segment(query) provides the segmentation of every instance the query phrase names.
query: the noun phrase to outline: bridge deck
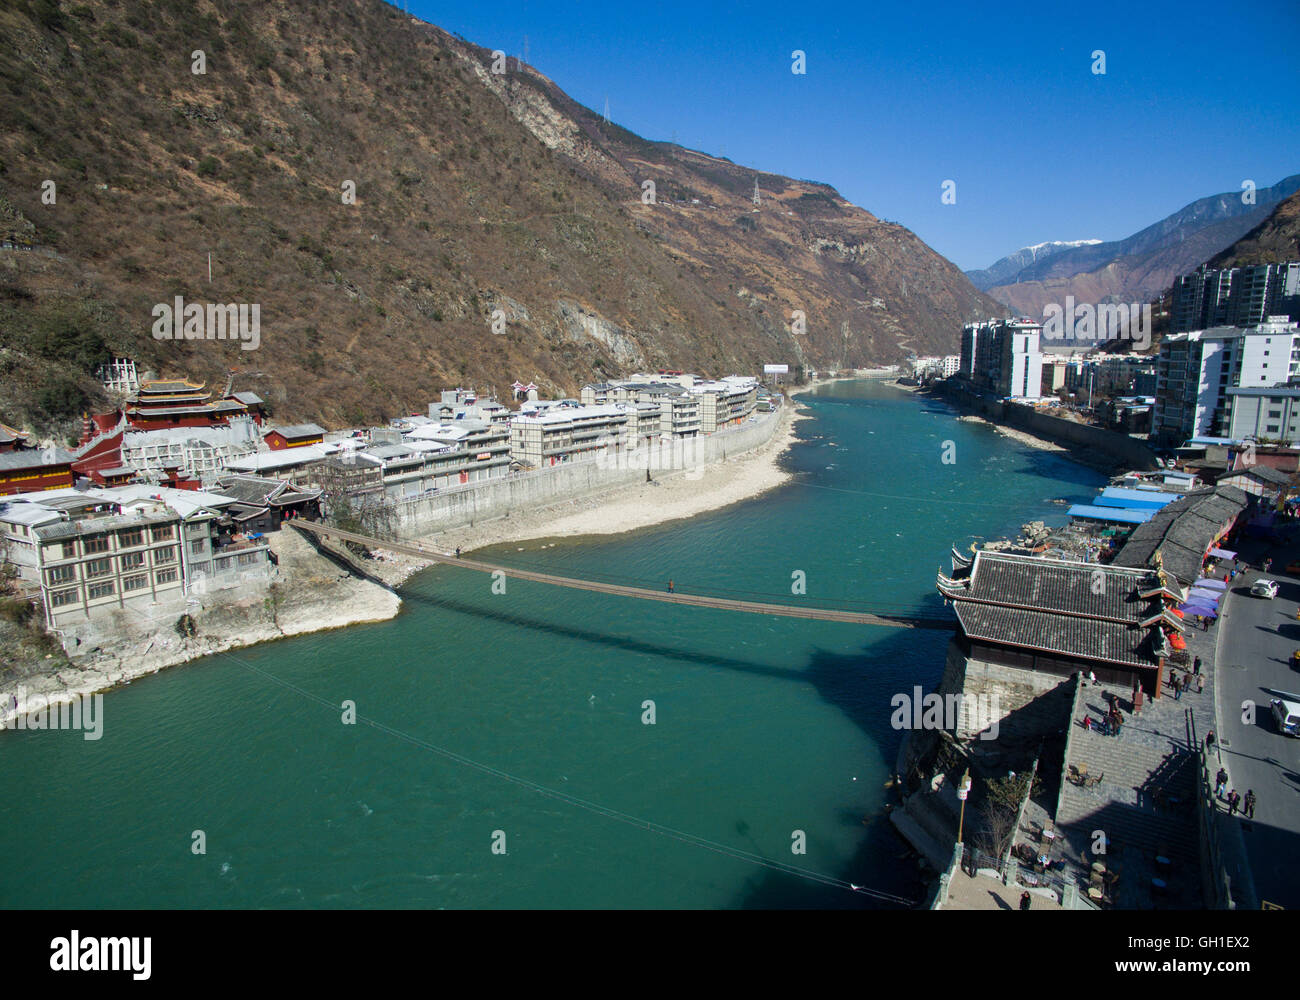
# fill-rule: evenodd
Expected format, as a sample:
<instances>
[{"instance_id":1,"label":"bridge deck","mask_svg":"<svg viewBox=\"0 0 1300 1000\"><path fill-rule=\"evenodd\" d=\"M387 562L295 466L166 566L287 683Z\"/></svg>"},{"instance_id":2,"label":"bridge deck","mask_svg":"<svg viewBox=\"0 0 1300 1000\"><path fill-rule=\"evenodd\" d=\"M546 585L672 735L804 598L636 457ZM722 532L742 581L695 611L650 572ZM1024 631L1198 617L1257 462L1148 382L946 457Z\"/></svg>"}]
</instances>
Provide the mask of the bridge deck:
<instances>
[{"instance_id":1,"label":"bridge deck","mask_svg":"<svg viewBox=\"0 0 1300 1000\"><path fill-rule=\"evenodd\" d=\"M292 521L293 526L320 536L325 536L412 556L416 558L479 572L500 573L507 577L551 585L653 601L768 615L889 627L952 630L955 620L898 615L879 615L865 612L746 601L682 593L670 593L642 588L558 576L447 555L420 545L383 540L308 521Z\"/></svg>"}]
</instances>

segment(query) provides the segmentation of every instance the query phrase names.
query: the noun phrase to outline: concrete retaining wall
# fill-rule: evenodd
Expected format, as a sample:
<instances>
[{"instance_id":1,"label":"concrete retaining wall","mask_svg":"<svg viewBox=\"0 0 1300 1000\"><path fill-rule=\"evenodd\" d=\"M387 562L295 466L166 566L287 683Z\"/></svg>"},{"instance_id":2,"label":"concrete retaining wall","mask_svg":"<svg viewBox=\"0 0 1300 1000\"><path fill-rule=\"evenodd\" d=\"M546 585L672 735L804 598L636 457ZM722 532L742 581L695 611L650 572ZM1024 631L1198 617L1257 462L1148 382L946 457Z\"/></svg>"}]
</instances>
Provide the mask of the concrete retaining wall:
<instances>
[{"instance_id":1,"label":"concrete retaining wall","mask_svg":"<svg viewBox=\"0 0 1300 1000\"><path fill-rule=\"evenodd\" d=\"M1130 468L1145 471L1160 467L1155 454L1145 442L1122 433L1069 420L1036 410L1031 407L978 396L962 391L956 386L946 386L946 380L937 384L937 390L946 399L963 409L978 414L995 423L1020 429L1026 432L1064 445L1097 450L1113 457Z\"/></svg>"},{"instance_id":2,"label":"concrete retaining wall","mask_svg":"<svg viewBox=\"0 0 1300 1000\"><path fill-rule=\"evenodd\" d=\"M493 480L442 490L432 494L397 502L398 532L403 535L423 535L503 516L514 510L529 509L646 481L647 471L656 479L672 475L701 476L704 467L764 445L782 424L783 412L779 410L735 427L704 437L610 453L602 452L586 459Z\"/></svg>"}]
</instances>

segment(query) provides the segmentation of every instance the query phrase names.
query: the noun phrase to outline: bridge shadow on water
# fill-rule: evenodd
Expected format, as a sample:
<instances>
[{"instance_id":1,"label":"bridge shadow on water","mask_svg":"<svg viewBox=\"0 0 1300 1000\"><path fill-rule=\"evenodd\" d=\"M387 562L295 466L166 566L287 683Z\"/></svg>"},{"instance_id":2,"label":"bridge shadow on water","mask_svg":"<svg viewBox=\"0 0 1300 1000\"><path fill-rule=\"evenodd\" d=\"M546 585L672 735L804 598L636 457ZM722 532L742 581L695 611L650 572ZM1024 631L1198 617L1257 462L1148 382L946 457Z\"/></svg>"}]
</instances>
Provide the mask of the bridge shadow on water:
<instances>
[{"instance_id":1,"label":"bridge shadow on water","mask_svg":"<svg viewBox=\"0 0 1300 1000\"><path fill-rule=\"evenodd\" d=\"M784 669L732 656L708 655L659 642L611 634L600 629L557 624L544 619L443 596L404 589L401 596L412 603L568 639L575 639L620 652L632 652L703 666L810 685L824 701L838 709L878 747L888 775L892 773L904 733L890 728L891 700L901 691L909 692L913 683L932 691L942 672L948 632L870 627L871 641L854 656L816 649L803 669ZM906 842L894 831L886 808L897 799L892 791L878 786L864 816L846 805L839 822L862 832L851 860L834 872L820 868L814 857L789 855L789 840L763 845L756 842L745 816L736 818L737 846L773 860L920 903L927 889ZM902 904L760 867L729 904L731 908L776 909L904 908ZM913 663L926 665L914 676L900 681L899 665Z\"/></svg>"}]
</instances>

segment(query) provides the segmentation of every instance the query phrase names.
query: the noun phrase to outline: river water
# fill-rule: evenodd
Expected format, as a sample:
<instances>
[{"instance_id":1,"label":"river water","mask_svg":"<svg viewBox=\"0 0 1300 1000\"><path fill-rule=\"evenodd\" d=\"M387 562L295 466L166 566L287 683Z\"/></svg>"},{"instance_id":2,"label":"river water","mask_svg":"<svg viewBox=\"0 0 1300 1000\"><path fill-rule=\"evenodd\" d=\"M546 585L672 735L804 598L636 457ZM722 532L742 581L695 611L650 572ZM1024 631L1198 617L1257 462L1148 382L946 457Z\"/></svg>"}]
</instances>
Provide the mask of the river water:
<instances>
[{"instance_id":1,"label":"river water","mask_svg":"<svg viewBox=\"0 0 1300 1000\"><path fill-rule=\"evenodd\" d=\"M290 639L175 667L105 695L103 739L64 732L0 733L0 799L7 807L0 839L0 905L8 907L887 907L899 905L872 893L919 900L924 886L883 811L901 733L890 729L890 698L939 680L948 633L875 628L682 607L512 581L500 595L486 576L437 567L410 580L403 612L391 622ZM932 402L875 381L834 382L803 398L814 414L785 460L796 481L758 499L683 522L597 541L549 540L484 550L483 557L562 574L760 599L937 612L934 579L952 544L1009 534L1028 519L1065 520L1053 498L1085 501L1101 476L1061 456L1019 445ZM863 893L766 867L755 856L870 889ZM355 702L358 721L344 725L344 701ZM792 594L801 573L807 594Z\"/></svg>"}]
</instances>

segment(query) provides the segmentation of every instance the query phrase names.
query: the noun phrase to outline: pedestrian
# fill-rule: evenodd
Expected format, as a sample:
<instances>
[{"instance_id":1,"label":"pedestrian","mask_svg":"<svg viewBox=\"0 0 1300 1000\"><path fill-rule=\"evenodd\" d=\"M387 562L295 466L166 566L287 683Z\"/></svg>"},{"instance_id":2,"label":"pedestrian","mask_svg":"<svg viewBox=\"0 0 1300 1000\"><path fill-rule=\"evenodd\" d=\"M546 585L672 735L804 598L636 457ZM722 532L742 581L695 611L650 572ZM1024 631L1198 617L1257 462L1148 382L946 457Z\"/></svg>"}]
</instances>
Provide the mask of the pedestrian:
<instances>
[{"instance_id":1,"label":"pedestrian","mask_svg":"<svg viewBox=\"0 0 1300 1000\"><path fill-rule=\"evenodd\" d=\"M1225 573L1223 578L1223 582L1227 583L1230 582L1230 575L1227 573Z\"/></svg>"},{"instance_id":2,"label":"pedestrian","mask_svg":"<svg viewBox=\"0 0 1300 1000\"><path fill-rule=\"evenodd\" d=\"M1234 569L1230 571L1229 577L1231 581L1235 581L1236 576L1238 575L1238 570Z\"/></svg>"},{"instance_id":3,"label":"pedestrian","mask_svg":"<svg viewBox=\"0 0 1300 1000\"><path fill-rule=\"evenodd\" d=\"M1248 790L1244 800L1244 815L1249 818L1253 818L1253 814L1256 802L1256 797L1253 790Z\"/></svg>"},{"instance_id":4,"label":"pedestrian","mask_svg":"<svg viewBox=\"0 0 1300 1000\"><path fill-rule=\"evenodd\" d=\"M1175 700L1179 700L1183 693L1186 683L1185 676L1180 675L1174 682L1174 696Z\"/></svg>"},{"instance_id":5,"label":"pedestrian","mask_svg":"<svg viewBox=\"0 0 1300 1000\"><path fill-rule=\"evenodd\" d=\"M457 546L455 550L455 555L457 559L461 558L461 547Z\"/></svg>"},{"instance_id":6,"label":"pedestrian","mask_svg":"<svg viewBox=\"0 0 1300 1000\"><path fill-rule=\"evenodd\" d=\"M1215 741L1215 734L1213 730L1208 730L1205 741L1207 753L1213 749Z\"/></svg>"},{"instance_id":7,"label":"pedestrian","mask_svg":"<svg viewBox=\"0 0 1300 1000\"><path fill-rule=\"evenodd\" d=\"M1221 800L1223 797L1223 791L1227 784L1228 780L1228 775L1225 769L1221 767L1216 775L1215 782L1215 797Z\"/></svg>"},{"instance_id":8,"label":"pedestrian","mask_svg":"<svg viewBox=\"0 0 1300 1000\"><path fill-rule=\"evenodd\" d=\"M668 583L668 593L673 594L675 591L674 583L671 579Z\"/></svg>"},{"instance_id":9,"label":"pedestrian","mask_svg":"<svg viewBox=\"0 0 1300 1000\"><path fill-rule=\"evenodd\" d=\"M1030 910L1031 906L1031 894L1027 891L1023 891L1020 900L1019 909L1022 911Z\"/></svg>"},{"instance_id":10,"label":"pedestrian","mask_svg":"<svg viewBox=\"0 0 1300 1000\"><path fill-rule=\"evenodd\" d=\"M1198 675L1201 673L1201 660L1200 656L1195 656L1193 664L1193 672ZM1197 616L1201 617L1202 621L1204 620L1203 616Z\"/></svg>"},{"instance_id":11,"label":"pedestrian","mask_svg":"<svg viewBox=\"0 0 1300 1000\"><path fill-rule=\"evenodd\" d=\"M1228 795L1228 801L1230 816L1235 815L1239 807L1239 803L1240 797L1234 788Z\"/></svg>"}]
</instances>

